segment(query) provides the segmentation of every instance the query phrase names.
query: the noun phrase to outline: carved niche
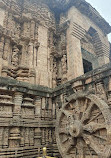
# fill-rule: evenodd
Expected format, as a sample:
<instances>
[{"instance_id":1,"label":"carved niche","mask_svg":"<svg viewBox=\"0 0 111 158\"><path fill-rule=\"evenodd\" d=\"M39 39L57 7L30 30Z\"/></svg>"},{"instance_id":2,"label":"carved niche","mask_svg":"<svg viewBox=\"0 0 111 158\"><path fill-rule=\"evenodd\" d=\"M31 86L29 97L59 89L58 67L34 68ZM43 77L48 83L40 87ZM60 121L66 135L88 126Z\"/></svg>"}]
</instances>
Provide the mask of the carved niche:
<instances>
[{"instance_id":1,"label":"carved niche","mask_svg":"<svg viewBox=\"0 0 111 158\"><path fill-rule=\"evenodd\" d=\"M12 57L11 62L13 66L17 67L19 64L19 48L18 50L17 46L14 46L12 50Z\"/></svg>"}]
</instances>

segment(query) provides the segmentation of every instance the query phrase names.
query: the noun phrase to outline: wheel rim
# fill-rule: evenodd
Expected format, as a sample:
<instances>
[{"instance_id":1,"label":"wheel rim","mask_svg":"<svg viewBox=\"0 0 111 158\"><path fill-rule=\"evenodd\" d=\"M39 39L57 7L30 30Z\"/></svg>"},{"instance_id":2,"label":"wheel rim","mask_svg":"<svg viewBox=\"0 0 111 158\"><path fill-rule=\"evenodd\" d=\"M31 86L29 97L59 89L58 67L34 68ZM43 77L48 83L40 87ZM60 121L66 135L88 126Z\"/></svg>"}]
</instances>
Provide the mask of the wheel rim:
<instances>
[{"instance_id":1,"label":"wheel rim","mask_svg":"<svg viewBox=\"0 0 111 158\"><path fill-rule=\"evenodd\" d=\"M107 158L110 157L111 153L111 147L109 139L110 139L111 131L111 114L108 105L102 100L96 96L94 95L84 96L80 96L80 94L77 98L77 96L72 98L69 102L65 104L57 114L56 133L57 142L59 150L62 156L66 158L80 157L81 155L81 158L94 157L94 158L103 157Z\"/></svg>"}]
</instances>

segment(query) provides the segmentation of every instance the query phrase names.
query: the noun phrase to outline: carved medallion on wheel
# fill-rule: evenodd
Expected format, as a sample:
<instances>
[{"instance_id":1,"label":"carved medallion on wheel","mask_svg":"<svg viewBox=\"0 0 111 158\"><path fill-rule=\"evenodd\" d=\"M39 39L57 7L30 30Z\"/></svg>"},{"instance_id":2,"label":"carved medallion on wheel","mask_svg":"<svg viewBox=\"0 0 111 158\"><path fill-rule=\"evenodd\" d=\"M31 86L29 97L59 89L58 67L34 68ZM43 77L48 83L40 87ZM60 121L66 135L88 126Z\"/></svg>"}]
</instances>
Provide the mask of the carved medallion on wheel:
<instances>
[{"instance_id":1,"label":"carved medallion on wheel","mask_svg":"<svg viewBox=\"0 0 111 158\"><path fill-rule=\"evenodd\" d=\"M57 112L56 133L58 148L63 158L110 158L111 154L111 113L108 105L102 100L96 96L92 94L90 95L73 95L63 107Z\"/></svg>"}]
</instances>

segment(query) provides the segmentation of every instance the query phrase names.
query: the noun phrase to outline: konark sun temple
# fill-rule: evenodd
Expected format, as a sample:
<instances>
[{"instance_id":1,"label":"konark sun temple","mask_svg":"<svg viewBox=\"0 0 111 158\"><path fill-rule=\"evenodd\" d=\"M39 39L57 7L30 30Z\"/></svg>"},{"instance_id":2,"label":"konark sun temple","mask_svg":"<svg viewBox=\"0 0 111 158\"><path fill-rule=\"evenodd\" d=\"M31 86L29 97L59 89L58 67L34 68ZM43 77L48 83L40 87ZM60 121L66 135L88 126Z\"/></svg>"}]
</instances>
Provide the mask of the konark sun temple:
<instances>
[{"instance_id":1,"label":"konark sun temple","mask_svg":"<svg viewBox=\"0 0 111 158\"><path fill-rule=\"evenodd\" d=\"M111 64L110 62L111 46L107 36L111 31L111 27L91 5L84 0L0 0L0 158L35 158L42 157L46 158L48 156L58 158L111 158ZM43 156L43 147L47 147L47 156Z\"/></svg>"}]
</instances>

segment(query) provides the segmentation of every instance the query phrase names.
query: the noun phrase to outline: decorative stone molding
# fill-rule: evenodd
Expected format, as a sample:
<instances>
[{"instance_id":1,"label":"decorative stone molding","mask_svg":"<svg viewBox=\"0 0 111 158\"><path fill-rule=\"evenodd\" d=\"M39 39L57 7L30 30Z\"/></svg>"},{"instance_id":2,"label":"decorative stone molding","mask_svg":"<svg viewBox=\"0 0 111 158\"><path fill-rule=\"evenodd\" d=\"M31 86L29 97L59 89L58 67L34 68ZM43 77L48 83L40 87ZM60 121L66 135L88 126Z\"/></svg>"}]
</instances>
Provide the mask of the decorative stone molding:
<instances>
[{"instance_id":1,"label":"decorative stone molding","mask_svg":"<svg viewBox=\"0 0 111 158\"><path fill-rule=\"evenodd\" d=\"M85 34L85 29L84 29L80 26L74 22L73 25L72 35L81 40L84 36Z\"/></svg>"}]
</instances>

